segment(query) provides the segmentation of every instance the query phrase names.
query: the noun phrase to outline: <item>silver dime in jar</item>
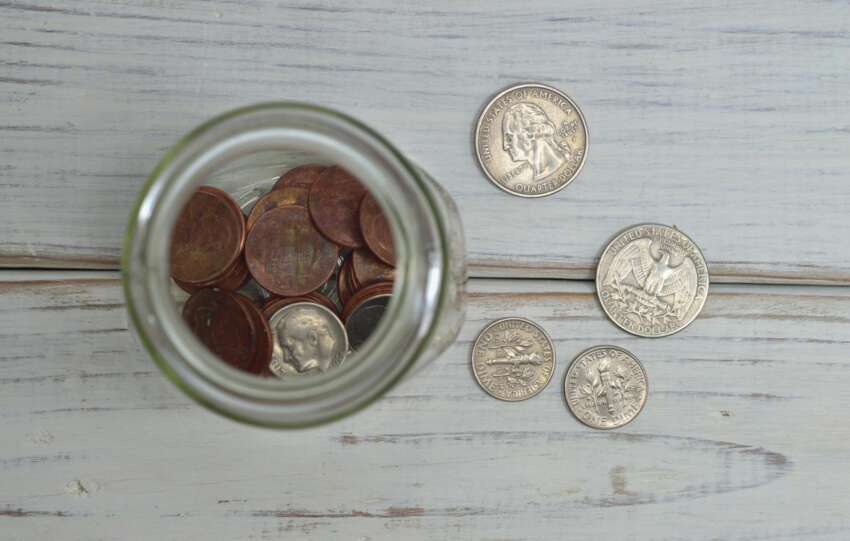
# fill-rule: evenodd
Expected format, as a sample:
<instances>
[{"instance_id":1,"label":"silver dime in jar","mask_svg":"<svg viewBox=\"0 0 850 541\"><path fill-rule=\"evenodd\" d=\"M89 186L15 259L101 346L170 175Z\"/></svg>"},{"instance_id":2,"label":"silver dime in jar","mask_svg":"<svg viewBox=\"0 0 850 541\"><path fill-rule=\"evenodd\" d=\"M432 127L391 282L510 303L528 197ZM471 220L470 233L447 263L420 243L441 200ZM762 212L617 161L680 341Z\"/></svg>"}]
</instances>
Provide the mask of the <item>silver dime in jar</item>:
<instances>
[{"instance_id":1,"label":"silver dime in jar","mask_svg":"<svg viewBox=\"0 0 850 541\"><path fill-rule=\"evenodd\" d=\"M620 427L632 421L642 410L646 402L648 391L648 383L645 370L637 358L624 349L612 346L597 346L584 351L577 356L568 369L565 378L564 389L567 405L577 419L588 426L599 429L610 429Z\"/></svg>"},{"instance_id":2,"label":"silver dime in jar","mask_svg":"<svg viewBox=\"0 0 850 541\"><path fill-rule=\"evenodd\" d=\"M324 373L340 365L344 360L348 350L348 343L345 330L339 318L325 307L309 302L300 302L285 306L268 318L274 339L272 358L269 367L272 373L281 378Z\"/></svg>"},{"instance_id":3,"label":"silver dime in jar","mask_svg":"<svg viewBox=\"0 0 850 541\"><path fill-rule=\"evenodd\" d=\"M585 119L577 105L567 95L556 89L545 85L528 83L513 86L499 93L489 102L480 115L475 132L475 144L478 161L487 177L504 191L522 197L540 197L553 194L564 188L579 174L587 156L588 134Z\"/></svg>"},{"instance_id":4,"label":"silver dime in jar","mask_svg":"<svg viewBox=\"0 0 850 541\"><path fill-rule=\"evenodd\" d=\"M532 321L521 318L504 318L496 321L487 326L479 335L475 341L472 352L472 369L477 382L486 392L495 398L506 401L519 401L533 397L545 388L552 376L555 364L554 345L545 331Z\"/></svg>"},{"instance_id":5,"label":"silver dime in jar","mask_svg":"<svg viewBox=\"0 0 850 541\"><path fill-rule=\"evenodd\" d=\"M661 337L675 333L689 325L701 311L708 293L709 277L706 261L698 246L686 235L676 228L657 224L640 224L621 231L608 245L600 258L596 276L597 295L606 314L616 325L633 334L645 337Z\"/></svg>"}]
</instances>

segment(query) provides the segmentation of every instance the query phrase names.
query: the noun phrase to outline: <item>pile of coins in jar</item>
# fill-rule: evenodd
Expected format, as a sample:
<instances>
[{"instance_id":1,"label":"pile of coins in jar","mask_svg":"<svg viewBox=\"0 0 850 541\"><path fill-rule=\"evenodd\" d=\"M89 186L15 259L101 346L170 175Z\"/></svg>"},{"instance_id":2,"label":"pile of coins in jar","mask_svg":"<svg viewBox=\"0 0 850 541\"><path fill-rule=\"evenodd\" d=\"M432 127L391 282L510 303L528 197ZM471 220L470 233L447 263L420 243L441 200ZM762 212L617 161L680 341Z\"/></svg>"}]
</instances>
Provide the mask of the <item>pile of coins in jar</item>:
<instances>
[{"instance_id":1,"label":"pile of coins in jar","mask_svg":"<svg viewBox=\"0 0 850 541\"><path fill-rule=\"evenodd\" d=\"M170 250L171 276L175 284L190 295L183 305L183 318L197 338L214 354L230 365L253 375L285 377L324 373L342 364L350 353L362 346L378 325L389 302L393 290L395 255L390 226L380 207L361 182L342 167L307 164L284 172L265 195L243 209L230 195L215 187L201 186L184 207L173 230Z\"/></svg>"}]
</instances>

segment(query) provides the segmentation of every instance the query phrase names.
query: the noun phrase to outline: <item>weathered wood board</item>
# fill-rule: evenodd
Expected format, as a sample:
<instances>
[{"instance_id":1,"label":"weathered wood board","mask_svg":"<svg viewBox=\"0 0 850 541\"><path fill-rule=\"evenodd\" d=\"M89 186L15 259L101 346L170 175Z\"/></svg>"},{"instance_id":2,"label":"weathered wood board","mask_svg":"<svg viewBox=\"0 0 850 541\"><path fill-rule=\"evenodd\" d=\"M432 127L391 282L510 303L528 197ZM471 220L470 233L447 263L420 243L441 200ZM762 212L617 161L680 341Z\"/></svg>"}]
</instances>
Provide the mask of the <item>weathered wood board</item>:
<instances>
[{"instance_id":1,"label":"weathered wood board","mask_svg":"<svg viewBox=\"0 0 850 541\"><path fill-rule=\"evenodd\" d=\"M473 276L588 278L606 239L624 227L644 220L678 225L704 248L716 282L850 283L850 261L845 234L850 226L850 186L846 173L850 164L850 20L845 2L753 1L688 4L666 1L631 2L477 1L388 2L156 1L144 2L104 1L52 2L0 1L0 265L115 268L128 211L140 184L169 146L195 125L229 108L260 101L284 99L308 100L344 110L375 127L436 177L456 199L465 220ZM550 83L570 94L583 108L590 128L589 159L580 177L562 194L528 202L500 192L479 172L472 152L472 128L478 111L492 94L508 84L530 79Z\"/></svg>"},{"instance_id":2,"label":"weathered wood board","mask_svg":"<svg viewBox=\"0 0 850 541\"><path fill-rule=\"evenodd\" d=\"M701 318L680 334L660 340L632 338L606 321L587 282L473 280L470 284L468 319L457 343L447 353L366 410L336 424L295 432L269 431L243 426L209 413L182 396L135 347L126 329L122 296L116 273L5 272L0 283L0 415L0 531L3 539L486 539L843 540L850 536L848 505L850 438L845 414L850 406L850 290L835 287L715 286ZM469 343L489 319L522 315L542 323L556 342L558 361L555 377L542 395L523 403L499 403L478 389L469 370ZM651 390L645 411L628 427L607 433L584 428L565 409L561 388L568 361L583 348L602 343L624 346L644 360Z\"/></svg>"}]
</instances>

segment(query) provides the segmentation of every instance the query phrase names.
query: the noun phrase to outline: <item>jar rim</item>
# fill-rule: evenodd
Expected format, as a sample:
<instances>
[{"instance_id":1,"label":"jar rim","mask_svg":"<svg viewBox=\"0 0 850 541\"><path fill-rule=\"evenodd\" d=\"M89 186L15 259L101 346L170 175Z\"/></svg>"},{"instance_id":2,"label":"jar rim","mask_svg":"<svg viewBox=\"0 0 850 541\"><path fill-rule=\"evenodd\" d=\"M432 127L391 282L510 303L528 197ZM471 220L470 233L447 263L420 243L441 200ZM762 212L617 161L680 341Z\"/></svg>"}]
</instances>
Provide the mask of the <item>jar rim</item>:
<instances>
[{"instance_id":1,"label":"jar rim","mask_svg":"<svg viewBox=\"0 0 850 541\"><path fill-rule=\"evenodd\" d=\"M436 204L421 172L384 138L359 121L337 111L302 102L270 102L236 109L212 118L187 134L166 152L143 185L130 216L122 254L122 279L131 325L143 346L165 375L193 399L225 416L260 426L296 428L339 419L371 403L391 387L409 370L426 346L443 306L447 278L447 233L437 215ZM385 211L397 249L396 288L387 312L371 339L341 367L328 374L284 380L264 379L245 374L221 362L193 336L181 318L170 293L169 260L170 232L181 209L202 180L230 159L262 151L294 148L315 154L348 169L362 180Z\"/></svg>"}]
</instances>

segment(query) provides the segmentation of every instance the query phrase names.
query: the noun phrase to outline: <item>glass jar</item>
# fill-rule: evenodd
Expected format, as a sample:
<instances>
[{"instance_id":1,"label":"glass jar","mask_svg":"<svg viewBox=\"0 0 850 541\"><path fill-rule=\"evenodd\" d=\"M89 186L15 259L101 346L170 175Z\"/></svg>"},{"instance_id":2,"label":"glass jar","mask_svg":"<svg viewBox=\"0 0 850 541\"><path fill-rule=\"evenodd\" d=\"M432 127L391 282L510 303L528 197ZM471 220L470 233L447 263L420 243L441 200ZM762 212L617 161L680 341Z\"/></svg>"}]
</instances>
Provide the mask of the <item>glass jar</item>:
<instances>
[{"instance_id":1,"label":"glass jar","mask_svg":"<svg viewBox=\"0 0 850 541\"><path fill-rule=\"evenodd\" d=\"M146 182L131 213L122 257L122 277L132 331L166 376L196 401L226 416L249 423L273 427L303 427L339 418L371 403L405 376L443 351L456 337L465 313L462 292L466 277L464 239L459 213L451 198L436 182L376 132L352 118L328 109L303 103L277 102L242 108L214 118L191 132L166 153ZM203 346L180 317L179 300L169 274L169 252L172 229L184 205L200 185L211 185L227 191L244 209L270 188L282 171L305 163L338 164L359 178L380 204L391 226L397 257L395 286L391 303L371 338L339 367L326 373L289 379L259 378L230 367Z\"/></svg>"}]
</instances>

